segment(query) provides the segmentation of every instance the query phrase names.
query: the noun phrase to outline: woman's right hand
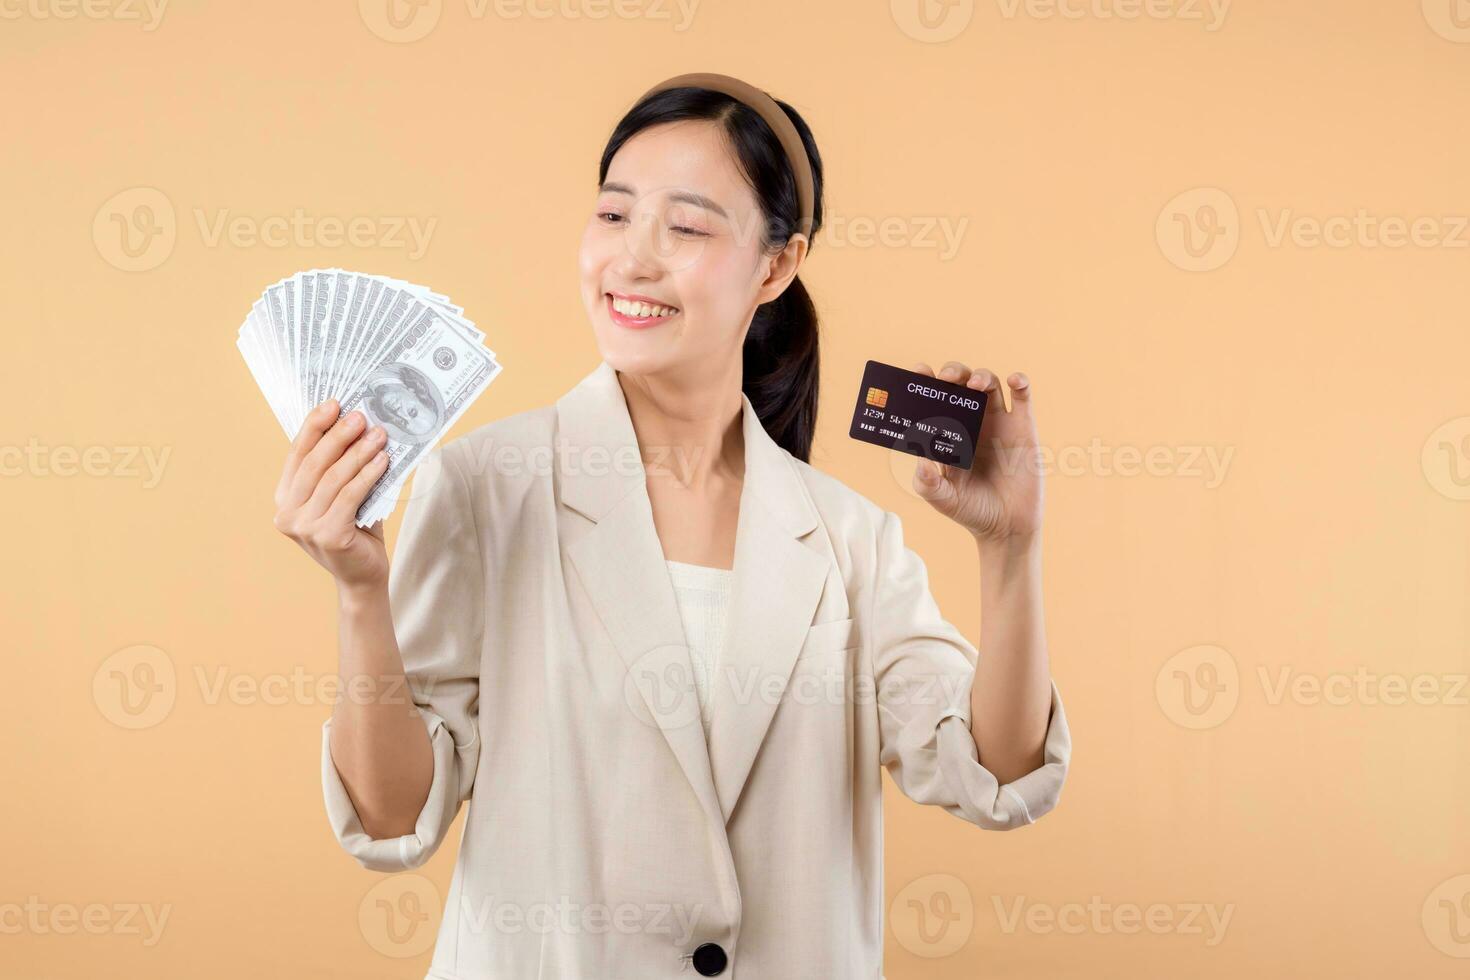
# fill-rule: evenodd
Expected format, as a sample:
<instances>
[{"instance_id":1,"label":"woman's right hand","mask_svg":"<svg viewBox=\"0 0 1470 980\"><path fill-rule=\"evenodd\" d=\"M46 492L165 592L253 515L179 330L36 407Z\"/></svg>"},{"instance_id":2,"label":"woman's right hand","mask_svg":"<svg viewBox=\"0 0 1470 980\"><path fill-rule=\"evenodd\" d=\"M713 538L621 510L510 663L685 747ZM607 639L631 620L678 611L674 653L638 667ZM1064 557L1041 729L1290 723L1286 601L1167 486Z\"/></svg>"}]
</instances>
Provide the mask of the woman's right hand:
<instances>
[{"instance_id":1,"label":"woman's right hand","mask_svg":"<svg viewBox=\"0 0 1470 980\"><path fill-rule=\"evenodd\" d=\"M275 527L298 544L335 578L340 589L348 591L375 591L387 587L388 563L381 520L366 530L355 526L356 511L387 467L386 434L380 426L367 430L365 414L358 410L338 418L339 404L332 398L310 411L290 450L275 495Z\"/></svg>"}]
</instances>

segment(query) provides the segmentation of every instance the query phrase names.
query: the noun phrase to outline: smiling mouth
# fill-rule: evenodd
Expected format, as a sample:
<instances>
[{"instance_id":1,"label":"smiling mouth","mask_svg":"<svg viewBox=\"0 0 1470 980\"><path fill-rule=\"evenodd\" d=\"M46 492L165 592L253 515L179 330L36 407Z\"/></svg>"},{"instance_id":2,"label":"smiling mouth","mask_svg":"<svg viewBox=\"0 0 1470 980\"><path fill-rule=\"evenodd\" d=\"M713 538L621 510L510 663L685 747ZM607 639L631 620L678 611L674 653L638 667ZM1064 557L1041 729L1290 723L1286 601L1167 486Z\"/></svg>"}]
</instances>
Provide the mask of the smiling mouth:
<instances>
[{"instance_id":1,"label":"smiling mouth","mask_svg":"<svg viewBox=\"0 0 1470 980\"><path fill-rule=\"evenodd\" d=\"M622 322L643 325L655 323L670 319L682 312L677 308L655 303L627 299L607 292L606 296L609 310L615 320Z\"/></svg>"}]
</instances>

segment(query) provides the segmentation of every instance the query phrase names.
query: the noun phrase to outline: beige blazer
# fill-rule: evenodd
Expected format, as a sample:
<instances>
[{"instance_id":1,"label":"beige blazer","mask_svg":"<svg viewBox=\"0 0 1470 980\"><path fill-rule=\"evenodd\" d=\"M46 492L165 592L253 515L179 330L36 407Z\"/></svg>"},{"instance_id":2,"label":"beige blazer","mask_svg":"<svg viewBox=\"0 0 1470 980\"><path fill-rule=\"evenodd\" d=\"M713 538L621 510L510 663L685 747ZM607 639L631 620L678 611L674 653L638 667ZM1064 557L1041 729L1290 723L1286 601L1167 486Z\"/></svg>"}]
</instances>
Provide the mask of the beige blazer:
<instances>
[{"instance_id":1,"label":"beige blazer","mask_svg":"<svg viewBox=\"0 0 1470 980\"><path fill-rule=\"evenodd\" d=\"M899 518L778 447L743 397L745 461L726 652L711 683L712 732L705 738L680 616L654 525L638 446L615 370L605 361L554 404L494 421L437 449L416 478L393 557L390 599L410 687L431 736L436 771L414 835L374 840L364 833L322 738L322 770L327 813L340 844L365 867L385 871L415 868L439 848L463 800L470 803L429 977L441 980L645 980L713 975L744 980L875 980L881 976L884 901L881 767L905 794L983 828L1007 831L1031 823L1055 807L1070 760L1070 734L1055 685L1042 767L1004 786L981 764L968 725L976 649L937 609L921 558L904 544Z\"/></svg>"}]
</instances>

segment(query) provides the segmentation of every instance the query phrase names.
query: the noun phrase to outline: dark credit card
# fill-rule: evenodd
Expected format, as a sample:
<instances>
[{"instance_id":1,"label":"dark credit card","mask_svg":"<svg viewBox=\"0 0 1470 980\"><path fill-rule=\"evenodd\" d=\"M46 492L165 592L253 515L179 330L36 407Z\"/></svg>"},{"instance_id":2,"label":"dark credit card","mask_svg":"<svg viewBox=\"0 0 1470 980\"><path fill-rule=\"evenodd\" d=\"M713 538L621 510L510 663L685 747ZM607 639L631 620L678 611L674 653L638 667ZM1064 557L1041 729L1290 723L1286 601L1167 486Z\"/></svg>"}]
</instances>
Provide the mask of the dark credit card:
<instances>
[{"instance_id":1,"label":"dark credit card","mask_svg":"<svg viewBox=\"0 0 1470 980\"><path fill-rule=\"evenodd\" d=\"M871 360L866 364L850 430L851 438L968 470L972 465L987 398L984 392Z\"/></svg>"}]
</instances>

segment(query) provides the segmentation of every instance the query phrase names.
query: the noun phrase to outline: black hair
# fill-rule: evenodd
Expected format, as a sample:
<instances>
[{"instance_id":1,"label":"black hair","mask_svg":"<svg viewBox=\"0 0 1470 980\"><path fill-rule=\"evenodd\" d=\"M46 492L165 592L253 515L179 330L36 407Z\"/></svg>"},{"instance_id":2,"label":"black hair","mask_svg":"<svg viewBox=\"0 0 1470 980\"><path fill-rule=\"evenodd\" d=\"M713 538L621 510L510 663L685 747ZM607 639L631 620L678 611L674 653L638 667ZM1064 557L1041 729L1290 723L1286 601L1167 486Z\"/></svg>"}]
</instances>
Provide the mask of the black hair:
<instances>
[{"instance_id":1,"label":"black hair","mask_svg":"<svg viewBox=\"0 0 1470 980\"><path fill-rule=\"evenodd\" d=\"M803 283L796 275L778 297L756 308L744 345L742 387L767 433L794 457L808 463L817 413L819 370L818 319L816 309ZM685 120L709 120L722 125L766 221L762 245L768 252L779 252L799 229L800 214L796 181L780 141L760 115L740 101L723 93L692 86L662 90L634 106L618 123L601 157L598 181L603 184L614 155L632 136L651 126ZM790 118L804 145L812 169L814 214L808 236L808 251L822 222L822 163L809 126L791 106L776 99L777 105Z\"/></svg>"}]
</instances>

